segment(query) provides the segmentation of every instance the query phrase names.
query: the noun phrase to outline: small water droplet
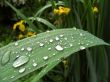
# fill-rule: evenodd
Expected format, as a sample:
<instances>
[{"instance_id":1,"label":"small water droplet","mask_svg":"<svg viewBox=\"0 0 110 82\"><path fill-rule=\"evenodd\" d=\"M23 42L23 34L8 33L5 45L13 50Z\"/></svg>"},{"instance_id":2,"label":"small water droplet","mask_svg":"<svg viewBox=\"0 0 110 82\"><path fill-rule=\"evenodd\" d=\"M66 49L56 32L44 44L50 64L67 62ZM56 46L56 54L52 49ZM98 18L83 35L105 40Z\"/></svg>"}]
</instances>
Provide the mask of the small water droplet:
<instances>
[{"instance_id":1,"label":"small water droplet","mask_svg":"<svg viewBox=\"0 0 110 82\"><path fill-rule=\"evenodd\" d=\"M32 51L32 48L31 47L27 47L27 51Z\"/></svg>"},{"instance_id":2,"label":"small water droplet","mask_svg":"<svg viewBox=\"0 0 110 82\"><path fill-rule=\"evenodd\" d=\"M11 78L14 78L16 76L11 76Z\"/></svg>"},{"instance_id":3,"label":"small water droplet","mask_svg":"<svg viewBox=\"0 0 110 82\"><path fill-rule=\"evenodd\" d=\"M18 42L15 42L15 46L18 46Z\"/></svg>"},{"instance_id":4,"label":"small water droplet","mask_svg":"<svg viewBox=\"0 0 110 82\"><path fill-rule=\"evenodd\" d=\"M29 61L29 57L27 56L22 56L18 57L15 61L14 60L13 67L15 67L15 68L23 65Z\"/></svg>"},{"instance_id":5,"label":"small water droplet","mask_svg":"<svg viewBox=\"0 0 110 82\"><path fill-rule=\"evenodd\" d=\"M51 50L51 48L48 48L48 50Z\"/></svg>"},{"instance_id":6,"label":"small water droplet","mask_svg":"<svg viewBox=\"0 0 110 82\"><path fill-rule=\"evenodd\" d=\"M24 48L21 48L21 51L24 51Z\"/></svg>"},{"instance_id":7,"label":"small water droplet","mask_svg":"<svg viewBox=\"0 0 110 82\"><path fill-rule=\"evenodd\" d=\"M37 63L33 63L33 66L36 67L37 65Z\"/></svg>"},{"instance_id":8,"label":"small water droplet","mask_svg":"<svg viewBox=\"0 0 110 82\"><path fill-rule=\"evenodd\" d=\"M80 46L81 51L82 50L86 48L84 46Z\"/></svg>"},{"instance_id":9,"label":"small water droplet","mask_svg":"<svg viewBox=\"0 0 110 82\"><path fill-rule=\"evenodd\" d=\"M72 28L75 30L77 30L75 26Z\"/></svg>"},{"instance_id":10,"label":"small water droplet","mask_svg":"<svg viewBox=\"0 0 110 82\"><path fill-rule=\"evenodd\" d=\"M71 48L73 45L73 44L69 44Z\"/></svg>"},{"instance_id":11,"label":"small water droplet","mask_svg":"<svg viewBox=\"0 0 110 82\"><path fill-rule=\"evenodd\" d=\"M2 62L2 65L6 64L6 62L7 64L10 59L10 55L11 53L12 52L8 51L6 52L5 53L2 57L1 64Z\"/></svg>"},{"instance_id":12,"label":"small water droplet","mask_svg":"<svg viewBox=\"0 0 110 82\"><path fill-rule=\"evenodd\" d=\"M63 37L65 35L60 35L60 37Z\"/></svg>"},{"instance_id":13,"label":"small water droplet","mask_svg":"<svg viewBox=\"0 0 110 82\"><path fill-rule=\"evenodd\" d=\"M85 44L88 46L90 44Z\"/></svg>"},{"instance_id":14,"label":"small water droplet","mask_svg":"<svg viewBox=\"0 0 110 82\"><path fill-rule=\"evenodd\" d=\"M20 70L19 68L19 73L23 73L26 69L25 68L21 68Z\"/></svg>"},{"instance_id":15,"label":"small water droplet","mask_svg":"<svg viewBox=\"0 0 110 82\"><path fill-rule=\"evenodd\" d=\"M41 47L45 45L42 43L39 44L40 48Z\"/></svg>"},{"instance_id":16,"label":"small water droplet","mask_svg":"<svg viewBox=\"0 0 110 82\"><path fill-rule=\"evenodd\" d=\"M48 56L44 56L43 59L46 60L48 59Z\"/></svg>"},{"instance_id":17,"label":"small water droplet","mask_svg":"<svg viewBox=\"0 0 110 82\"><path fill-rule=\"evenodd\" d=\"M49 42L53 42L53 39L50 39Z\"/></svg>"},{"instance_id":18,"label":"small water droplet","mask_svg":"<svg viewBox=\"0 0 110 82\"><path fill-rule=\"evenodd\" d=\"M58 44L55 48L56 50L61 51L63 50L63 47L59 45Z\"/></svg>"},{"instance_id":19,"label":"small water droplet","mask_svg":"<svg viewBox=\"0 0 110 82\"><path fill-rule=\"evenodd\" d=\"M56 36L55 39L56 40L58 41L59 39L60 38Z\"/></svg>"},{"instance_id":20,"label":"small water droplet","mask_svg":"<svg viewBox=\"0 0 110 82\"><path fill-rule=\"evenodd\" d=\"M64 39L65 40L67 40L66 36Z\"/></svg>"},{"instance_id":21,"label":"small water droplet","mask_svg":"<svg viewBox=\"0 0 110 82\"><path fill-rule=\"evenodd\" d=\"M53 57L55 54L56 53L53 53Z\"/></svg>"}]
</instances>

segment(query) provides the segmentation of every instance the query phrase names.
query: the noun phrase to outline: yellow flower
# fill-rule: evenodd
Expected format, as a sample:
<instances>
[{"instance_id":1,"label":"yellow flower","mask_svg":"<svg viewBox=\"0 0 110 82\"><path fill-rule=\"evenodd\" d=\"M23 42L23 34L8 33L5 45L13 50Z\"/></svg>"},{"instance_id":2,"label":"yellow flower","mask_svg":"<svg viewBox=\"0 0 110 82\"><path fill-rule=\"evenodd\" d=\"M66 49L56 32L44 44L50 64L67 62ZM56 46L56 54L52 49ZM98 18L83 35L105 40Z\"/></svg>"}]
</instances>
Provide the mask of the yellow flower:
<instances>
[{"instance_id":1,"label":"yellow flower","mask_svg":"<svg viewBox=\"0 0 110 82\"><path fill-rule=\"evenodd\" d=\"M24 35L23 34L19 34L17 38L20 39L24 38Z\"/></svg>"},{"instance_id":2,"label":"yellow flower","mask_svg":"<svg viewBox=\"0 0 110 82\"><path fill-rule=\"evenodd\" d=\"M70 13L70 8L59 6L58 9L54 9L54 12L52 13L59 15L63 15L61 14L68 15L69 11Z\"/></svg>"},{"instance_id":3,"label":"yellow flower","mask_svg":"<svg viewBox=\"0 0 110 82\"><path fill-rule=\"evenodd\" d=\"M54 9L53 13L54 11L54 14L58 14L59 10L58 9Z\"/></svg>"},{"instance_id":4,"label":"yellow flower","mask_svg":"<svg viewBox=\"0 0 110 82\"><path fill-rule=\"evenodd\" d=\"M92 7L93 14L94 13L98 13L99 11L97 7L96 6Z\"/></svg>"},{"instance_id":5,"label":"yellow flower","mask_svg":"<svg viewBox=\"0 0 110 82\"><path fill-rule=\"evenodd\" d=\"M27 36L32 36L36 34L35 32L29 32L28 31Z\"/></svg>"},{"instance_id":6,"label":"yellow flower","mask_svg":"<svg viewBox=\"0 0 110 82\"><path fill-rule=\"evenodd\" d=\"M23 23L26 21L22 20L14 24L13 29L14 30L18 29L17 28L21 31L24 32L25 30L25 25Z\"/></svg>"}]
</instances>

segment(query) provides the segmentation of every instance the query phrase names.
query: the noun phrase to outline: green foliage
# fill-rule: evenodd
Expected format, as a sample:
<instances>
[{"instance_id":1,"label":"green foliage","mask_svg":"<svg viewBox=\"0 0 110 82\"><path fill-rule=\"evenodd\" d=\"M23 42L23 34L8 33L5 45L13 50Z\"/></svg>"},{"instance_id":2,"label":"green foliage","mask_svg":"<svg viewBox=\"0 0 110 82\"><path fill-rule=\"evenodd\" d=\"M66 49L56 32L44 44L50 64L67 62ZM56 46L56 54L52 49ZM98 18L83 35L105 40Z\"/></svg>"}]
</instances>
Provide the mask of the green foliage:
<instances>
[{"instance_id":1,"label":"green foliage","mask_svg":"<svg viewBox=\"0 0 110 82\"><path fill-rule=\"evenodd\" d=\"M44 66L47 65L43 70L44 72L46 69L46 73L57 64L62 60L59 59L64 58L65 58L72 54L73 53L78 52L76 51L82 50L89 47L97 45L107 45L105 42L100 39L99 39L92 35L87 32L74 28L70 29L56 30L44 33L39 34L36 36L35 36L28 38L10 44L6 46L1 48L0 54L1 64L0 69L1 75L0 73L1 82L13 81L27 74ZM36 79L39 80L40 76L38 75ZM45 73L43 73L43 75L41 70L42 77ZM19 70L23 68L24 68L22 72L22 69L21 71ZM50 67L52 65L54 66ZM57 62L54 61L59 61ZM55 64L53 63L54 62L55 62ZM48 66L49 64L49 67Z\"/></svg>"}]
</instances>

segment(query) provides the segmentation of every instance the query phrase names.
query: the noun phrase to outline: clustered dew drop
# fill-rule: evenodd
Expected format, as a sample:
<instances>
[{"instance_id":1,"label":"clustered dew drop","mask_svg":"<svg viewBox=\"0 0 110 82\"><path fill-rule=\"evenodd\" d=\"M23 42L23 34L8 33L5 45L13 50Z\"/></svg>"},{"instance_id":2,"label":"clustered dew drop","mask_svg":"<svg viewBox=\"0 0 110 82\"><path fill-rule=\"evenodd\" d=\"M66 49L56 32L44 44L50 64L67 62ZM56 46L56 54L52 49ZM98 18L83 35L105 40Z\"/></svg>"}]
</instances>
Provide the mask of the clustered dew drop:
<instances>
[{"instance_id":1,"label":"clustered dew drop","mask_svg":"<svg viewBox=\"0 0 110 82\"><path fill-rule=\"evenodd\" d=\"M21 73L25 72L26 68L20 68L19 71L19 73Z\"/></svg>"},{"instance_id":2,"label":"clustered dew drop","mask_svg":"<svg viewBox=\"0 0 110 82\"><path fill-rule=\"evenodd\" d=\"M58 45L54 48L59 51L60 51L64 50L62 46L60 45Z\"/></svg>"},{"instance_id":3,"label":"clustered dew drop","mask_svg":"<svg viewBox=\"0 0 110 82\"><path fill-rule=\"evenodd\" d=\"M21 56L19 57L14 61L13 66L14 67L16 68L21 66L28 62L29 61L29 57L27 56Z\"/></svg>"}]
</instances>

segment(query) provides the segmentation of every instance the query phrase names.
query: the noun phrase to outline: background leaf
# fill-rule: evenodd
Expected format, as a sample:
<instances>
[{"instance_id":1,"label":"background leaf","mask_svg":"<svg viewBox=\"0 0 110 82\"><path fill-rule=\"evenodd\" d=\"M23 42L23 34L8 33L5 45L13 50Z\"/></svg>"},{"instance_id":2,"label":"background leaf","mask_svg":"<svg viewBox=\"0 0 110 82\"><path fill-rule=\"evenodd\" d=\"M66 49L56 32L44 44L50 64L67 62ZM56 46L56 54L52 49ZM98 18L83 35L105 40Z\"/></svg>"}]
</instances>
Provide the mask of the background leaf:
<instances>
[{"instance_id":1,"label":"background leaf","mask_svg":"<svg viewBox=\"0 0 110 82\"><path fill-rule=\"evenodd\" d=\"M47 65L51 64L51 63L56 61L56 62L63 58L65 58L72 54L76 52L84 49L90 47L98 45L109 45L102 40L96 37L85 31L74 28L70 28L72 29L64 29L54 30L49 32L41 33L35 36L30 37L22 40L20 40L16 42L11 43L8 45L1 48L0 49L0 62L1 60L0 69L0 82L10 82L14 81L19 78L31 72ZM3 63L2 62L7 60L7 62ZM5 59L6 56L6 60L2 60ZM7 53L8 51L8 55Z\"/></svg>"}]
</instances>

